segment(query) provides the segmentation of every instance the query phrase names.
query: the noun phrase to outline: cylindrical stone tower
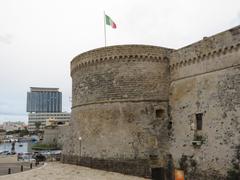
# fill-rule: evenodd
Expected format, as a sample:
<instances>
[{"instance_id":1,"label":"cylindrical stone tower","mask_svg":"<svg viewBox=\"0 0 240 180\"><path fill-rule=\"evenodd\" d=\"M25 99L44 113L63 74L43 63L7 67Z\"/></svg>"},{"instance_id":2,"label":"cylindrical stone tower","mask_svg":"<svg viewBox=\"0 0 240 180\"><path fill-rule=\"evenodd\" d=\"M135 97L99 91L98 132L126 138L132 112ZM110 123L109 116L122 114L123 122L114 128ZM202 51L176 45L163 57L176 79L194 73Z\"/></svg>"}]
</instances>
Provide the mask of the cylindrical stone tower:
<instances>
[{"instance_id":1,"label":"cylindrical stone tower","mask_svg":"<svg viewBox=\"0 0 240 180\"><path fill-rule=\"evenodd\" d=\"M83 53L73 59L71 63L72 89L72 118L71 131L72 147L64 147L70 150L65 150L63 156L66 162L71 160L68 156L74 155L75 159L80 159L80 164L103 169L110 169L114 171L143 176L148 175L150 166L163 166L164 158L168 151L168 129L170 124L168 116L169 62L167 57L171 50L164 48L152 46L138 45L121 45L116 46L100 48Z\"/></svg>"}]
</instances>

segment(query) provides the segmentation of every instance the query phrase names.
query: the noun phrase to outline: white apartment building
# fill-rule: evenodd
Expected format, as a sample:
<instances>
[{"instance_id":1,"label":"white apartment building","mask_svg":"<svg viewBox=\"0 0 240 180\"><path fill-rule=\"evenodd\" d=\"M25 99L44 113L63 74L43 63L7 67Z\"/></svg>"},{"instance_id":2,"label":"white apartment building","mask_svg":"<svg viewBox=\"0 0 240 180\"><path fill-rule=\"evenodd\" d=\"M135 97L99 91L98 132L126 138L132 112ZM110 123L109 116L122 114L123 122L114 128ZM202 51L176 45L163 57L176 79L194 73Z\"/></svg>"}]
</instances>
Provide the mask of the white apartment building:
<instances>
[{"instance_id":1,"label":"white apartment building","mask_svg":"<svg viewBox=\"0 0 240 180\"><path fill-rule=\"evenodd\" d=\"M64 124L69 122L70 120L71 114L67 112L51 112L47 113L29 113L28 118L28 130L30 131L34 131L36 130L36 126L37 122L40 122L41 124L39 130L43 130L45 126L46 126L49 121L54 121L58 123L56 124Z\"/></svg>"}]
</instances>

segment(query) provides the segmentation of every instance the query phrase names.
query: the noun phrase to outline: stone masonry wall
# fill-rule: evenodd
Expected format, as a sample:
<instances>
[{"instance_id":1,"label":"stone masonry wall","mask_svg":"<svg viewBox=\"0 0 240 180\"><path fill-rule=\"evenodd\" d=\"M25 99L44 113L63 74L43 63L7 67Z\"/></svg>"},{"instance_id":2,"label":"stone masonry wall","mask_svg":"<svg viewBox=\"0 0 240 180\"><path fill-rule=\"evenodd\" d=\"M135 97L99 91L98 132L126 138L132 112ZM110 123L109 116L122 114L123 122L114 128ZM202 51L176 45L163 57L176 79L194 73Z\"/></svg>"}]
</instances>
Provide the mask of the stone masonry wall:
<instances>
[{"instance_id":1,"label":"stone masonry wall","mask_svg":"<svg viewBox=\"0 0 240 180\"><path fill-rule=\"evenodd\" d=\"M168 149L168 140L167 127L168 123L167 112L168 102L120 102L122 103L101 104L91 105L74 108L72 112L75 119L74 123L74 127L78 127L78 131L74 132L74 137L82 137L81 152L81 156L88 157L92 157L102 159L109 159L113 158L118 159L148 159L150 155L158 155L167 151ZM78 156L80 149L78 138L76 141L75 146L72 147ZM155 111L160 108L163 112L162 117L158 118L155 117Z\"/></svg>"},{"instance_id":2,"label":"stone masonry wall","mask_svg":"<svg viewBox=\"0 0 240 180\"><path fill-rule=\"evenodd\" d=\"M133 169L138 165L140 169L149 169L142 174L137 170L134 174L143 176L149 174L150 166L163 166L165 161L165 157L168 151L168 127L169 123L168 118L168 101L169 75L167 55L171 50L158 47L136 45L118 46L97 49L77 56L72 62L71 67L71 73L73 81L73 100L71 129L71 145L63 150L63 162L71 162L72 156L80 158L82 163L87 159L91 158L91 162L101 161L114 163L125 164L125 168L120 168L122 172L126 173L130 167ZM83 139L81 141L77 140L79 136Z\"/></svg>"},{"instance_id":3,"label":"stone masonry wall","mask_svg":"<svg viewBox=\"0 0 240 180\"><path fill-rule=\"evenodd\" d=\"M187 180L202 180L225 179L231 171L231 175L240 176L240 83L240 26L234 28L177 50L173 50L159 47L140 45L126 45L101 48L86 52L74 58L71 64L71 74L73 82L73 96L72 119L67 136L69 140L64 142L62 162L81 164L86 166L142 176L151 176L151 167L172 167L184 169ZM80 142L77 137L83 138ZM110 168L113 163L115 168Z\"/></svg>"},{"instance_id":4,"label":"stone masonry wall","mask_svg":"<svg viewBox=\"0 0 240 180\"><path fill-rule=\"evenodd\" d=\"M240 66L229 69L185 79L173 82L170 90L171 94L170 98L171 116L173 123L173 129L172 144L170 152L173 156L176 166L180 167L179 162L184 155L189 157L196 162L193 172L197 170L208 171L208 173L213 173L216 171L221 174L226 174L227 170L233 166L232 161L236 159L236 152L237 148L240 144L239 138L240 126L239 122L240 110ZM203 125L202 130L196 130L196 113L202 113ZM191 143L195 140L200 140L203 144L199 146L195 146Z\"/></svg>"},{"instance_id":5,"label":"stone masonry wall","mask_svg":"<svg viewBox=\"0 0 240 180\"><path fill-rule=\"evenodd\" d=\"M223 177L227 176L228 171L235 171L236 165L239 167L240 135L240 126L239 122L240 116L240 26L212 37L203 40L197 43L178 50L171 54L170 62L171 66L170 103L170 109L171 119L173 123L172 136L172 140L170 152L173 156L175 167L182 168L188 173L188 179L216 179L220 179L219 175ZM197 130L197 121L196 114L202 113L202 130ZM194 141L200 141L202 145L197 145ZM198 178L192 177L198 173Z\"/></svg>"},{"instance_id":6,"label":"stone masonry wall","mask_svg":"<svg viewBox=\"0 0 240 180\"><path fill-rule=\"evenodd\" d=\"M61 126L52 127L48 127L44 129L43 144L48 144L55 145L59 148L63 148L63 146L64 142L69 140L68 134L69 128L69 126L67 125L59 125Z\"/></svg>"},{"instance_id":7,"label":"stone masonry wall","mask_svg":"<svg viewBox=\"0 0 240 180\"><path fill-rule=\"evenodd\" d=\"M113 101L146 100L151 100L155 101L164 100L164 101L168 100L168 91L169 73L168 68L169 64L167 56L170 50L152 46L130 45L128 46L116 46L97 49L77 56L72 62L71 67L71 73L73 81L73 85L72 89L73 93L73 108L76 106L94 103L100 103Z\"/></svg>"},{"instance_id":8,"label":"stone masonry wall","mask_svg":"<svg viewBox=\"0 0 240 180\"><path fill-rule=\"evenodd\" d=\"M172 81L194 76L227 68L235 66L239 64L240 48L240 25L234 28L224 32L218 34L208 38L204 38L203 40L177 50L170 54L170 70L171 74L170 77Z\"/></svg>"},{"instance_id":9,"label":"stone masonry wall","mask_svg":"<svg viewBox=\"0 0 240 180\"><path fill-rule=\"evenodd\" d=\"M135 101L143 100L156 101L168 101L168 84L169 80L168 63L164 62L147 62L149 61L140 62L135 59L135 61L129 62L110 62L103 64L99 64L94 66L90 66L87 68L81 69L81 71L75 72L73 76L73 97L75 97L73 100L73 107L89 104L108 102L136 100Z\"/></svg>"}]
</instances>

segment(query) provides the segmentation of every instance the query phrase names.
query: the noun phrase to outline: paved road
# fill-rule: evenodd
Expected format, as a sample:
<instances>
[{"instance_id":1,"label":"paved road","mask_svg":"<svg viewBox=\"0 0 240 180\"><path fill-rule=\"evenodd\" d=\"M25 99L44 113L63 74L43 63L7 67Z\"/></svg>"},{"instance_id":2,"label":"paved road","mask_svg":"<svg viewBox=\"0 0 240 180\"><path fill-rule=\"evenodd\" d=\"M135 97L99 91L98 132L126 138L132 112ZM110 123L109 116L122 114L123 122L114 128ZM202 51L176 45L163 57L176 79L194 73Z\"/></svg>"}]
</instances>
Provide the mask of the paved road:
<instances>
[{"instance_id":1,"label":"paved road","mask_svg":"<svg viewBox=\"0 0 240 180\"><path fill-rule=\"evenodd\" d=\"M144 180L144 178L135 177L133 176L129 176L117 173L110 172L99 170L73 165L64 164L57 162L52 162L46 164L41 167L31 170L14 174L8 175L0 176L0 180L53 180Z\"/></svg>"},{"instance_id":2,"label":"paved road","mask_svg":"<svg viewBox=\"0 0 240 180\"><path fill-rule=\"evenodd\" d=\"M17 163L18 162L17 159L17 155L0 155L0 164L3 163Z\"/></svg>"},{"instance_id":3,"label":"paved road","mask_svg":"<svg viewBox=\"0 0 240 180\"><path fill-rule=\"evenodd\" d=\"M14 173L21 172L21 165L23 165L23 171L30 170L30 164L28 163L0 163L0 175L4 175L8 174L8 170L9 168L11 169L11 173ZM34 164L33 167L34 169Z\"/></svg>"},{"instance_id":4,"label":"paved road","mask_svg":"<svg viewBox=\"0 0 240 180\"><path fill-rule=\"evenodd\" d=\"M11 173L14 173L21 172L21 165L23 165L23 171L30 170L30 164L29 162L17 161L17 157L16 155L10 156L11 155L3 156L1 154L0 159L0 175L4 175L8 174L8 170L9 168L11 169ZM32 168L35 168L35 164L34 165L33 163Z\"/></svg>"}]
</instances>

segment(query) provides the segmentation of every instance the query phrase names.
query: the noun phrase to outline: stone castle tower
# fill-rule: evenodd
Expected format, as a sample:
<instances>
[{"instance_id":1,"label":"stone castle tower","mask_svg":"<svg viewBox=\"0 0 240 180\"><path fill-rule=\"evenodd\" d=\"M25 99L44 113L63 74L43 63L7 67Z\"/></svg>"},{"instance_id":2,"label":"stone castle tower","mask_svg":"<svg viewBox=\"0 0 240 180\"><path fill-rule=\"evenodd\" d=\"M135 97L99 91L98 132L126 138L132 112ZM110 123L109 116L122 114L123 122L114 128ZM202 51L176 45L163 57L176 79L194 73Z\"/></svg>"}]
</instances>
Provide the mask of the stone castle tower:
<instances>
[{"instance_id":1,"label":"stone castle tower","mask_svg":"<svg viewBox=\"0 0 240 180\"><path fill-rule=\"evenodd\" d=\"M183 169L187 179L225 179L228 171L240 173L238 169L240 160L240 26L234 28L177 50L145 45L123 45L100 48L83 53L73 59L71 66L73 100L72 105L72 119L63 149L62 161L68 163L75 163L91 167L141 176L150 176L155 169L159 169L170 177L174 169Z\"/></svg>"}]
</instances>

